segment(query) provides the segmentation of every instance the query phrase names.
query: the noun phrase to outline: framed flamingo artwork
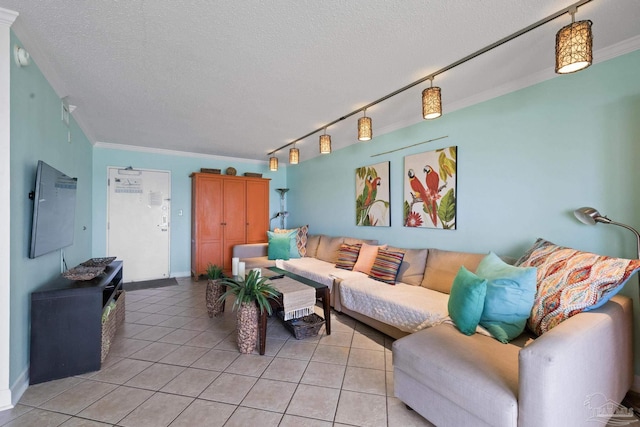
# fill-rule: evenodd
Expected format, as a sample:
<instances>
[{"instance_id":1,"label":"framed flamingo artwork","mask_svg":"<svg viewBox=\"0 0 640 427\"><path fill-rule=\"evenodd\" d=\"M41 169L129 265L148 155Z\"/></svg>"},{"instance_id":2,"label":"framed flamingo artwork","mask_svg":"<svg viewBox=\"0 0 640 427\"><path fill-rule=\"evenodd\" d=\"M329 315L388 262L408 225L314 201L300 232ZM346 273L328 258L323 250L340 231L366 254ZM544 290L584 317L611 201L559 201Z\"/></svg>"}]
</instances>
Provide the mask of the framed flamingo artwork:
<instances>
[{"instance_id":1,"label":"framed flamingo artwork","mask_svg":"<svg viewBox=\"0 0 640 427\"><path fill-rule=\"evenodd\" d=\"M389 183L390 167L389 161L372 165L360 167L356 169L356 225L361 226L390 226L390 187Z\"/></svg>"},{"instance_id":2,"label":"framed flamingo artwork","mask_svg":"<svg viewBox=\"0 0 640 427\"><path fill-rule=\"evenodd\" d=\"M455 230L456 226L456 212L457 190L456 186L457 166L457 146L448 147L405 157L404 178L404 227L422 227Z\"/></svg>"}]
</instances>

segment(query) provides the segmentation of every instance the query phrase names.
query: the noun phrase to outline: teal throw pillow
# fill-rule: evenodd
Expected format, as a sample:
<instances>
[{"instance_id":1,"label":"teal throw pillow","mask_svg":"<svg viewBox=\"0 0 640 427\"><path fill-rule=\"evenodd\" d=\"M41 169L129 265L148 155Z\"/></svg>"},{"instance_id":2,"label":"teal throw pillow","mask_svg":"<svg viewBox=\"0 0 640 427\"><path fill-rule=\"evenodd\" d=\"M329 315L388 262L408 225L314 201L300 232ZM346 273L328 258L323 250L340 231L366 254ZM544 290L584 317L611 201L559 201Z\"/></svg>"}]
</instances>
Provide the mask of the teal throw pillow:
<instances>
[{"instance_id":1,"label":"teal throw pillow","mask_svg":"<svg viewBox=\"0 0 640 427\"><path fill-rule=\"evenodd\" d=\"M292 236L295 241L295 236L296 230L288 233L278 233L267 231L268 239L268 260L274 260L279 259L286 260L290 260L291 242Z\"/></svg>"},{"instance_id":2,"label":"teal throw pillow","mask_svg":"<svg viewBox=\"0 0 640 427\"><path fill-rule=\"evenodd\" d=\"M487 288L487 280L483 279L461 266L453 282L448 303L448 307L449 315L459 330L466 335L470 335L474 334L479 323L483 310Z\"/></svg>"},{"instance_id":3,"label":"teal throw pillow","mask_svg":"<svg viewBox=\"0 0 640 427\"><path fill-rule=\"evenodd\" d=\"M516 267L508 264L501 260L495 253L491 252L480 263L475 273L488 281L486 295L483 312L479 324L484 327L499 341L506 343L520 335L523 331L530 315L536 291L537 269L533 267Z\"/></svg>"}]
</instances>

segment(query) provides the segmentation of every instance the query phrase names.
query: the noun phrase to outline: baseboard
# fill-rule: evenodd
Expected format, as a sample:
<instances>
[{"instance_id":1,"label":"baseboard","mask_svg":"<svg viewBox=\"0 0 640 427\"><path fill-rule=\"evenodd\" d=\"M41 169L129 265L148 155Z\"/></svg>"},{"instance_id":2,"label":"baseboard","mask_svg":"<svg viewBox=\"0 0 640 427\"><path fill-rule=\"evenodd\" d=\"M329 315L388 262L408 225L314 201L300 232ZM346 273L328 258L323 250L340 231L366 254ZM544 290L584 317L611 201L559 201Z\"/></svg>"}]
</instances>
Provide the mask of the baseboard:
<instances>
[{"instance_id":1,"label":"baseboard","mask_svg":"<svg viewBox=\"0 0 640 427\"><path fill-rule=\"evenodd\" d=\"M172 272L170 275L170 277L179 278L189 277L191 276L191 272L189 271L185 271L187 272Z\"/></svg>"},{"instance_id":2,"label":"baseboard","mask_svg":"<svg viewBox=\"0 0 640 427\"><path fill-rule=\"evenodd\" d=\"M13 408L14 406L12 402L11 397L12 394L10 389L3 389L5 390L0 390L0 412L6 410Z\"/></svg>"},{"instance_id":3,"label":"baseboard","mask_svg":"<svg viewBox=\"0 0 640 427\"><path fill-rule=\"evenodd\" d=\"M14 383L11 388L11 393L12 405L16 405L24 393L27 389L29 385L29 364Z\"/></svg>"}]
</instances>

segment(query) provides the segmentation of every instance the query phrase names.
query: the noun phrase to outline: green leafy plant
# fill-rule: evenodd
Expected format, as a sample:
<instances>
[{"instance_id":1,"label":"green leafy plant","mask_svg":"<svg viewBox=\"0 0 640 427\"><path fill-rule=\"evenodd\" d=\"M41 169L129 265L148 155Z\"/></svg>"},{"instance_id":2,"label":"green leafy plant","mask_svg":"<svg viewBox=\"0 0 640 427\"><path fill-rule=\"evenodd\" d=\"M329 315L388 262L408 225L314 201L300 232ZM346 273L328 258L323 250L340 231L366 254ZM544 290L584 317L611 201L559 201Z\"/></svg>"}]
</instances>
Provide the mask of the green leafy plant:
<instances>
[{"instance_id":1,"label":"green leafy plant","mask_svg":"<svg viewBox=\"0 0 640 427\"><path fill-rule=\"evenodd\" d=\"M248 303L255 302L261 314L265 309L270 315L272 311L269 299L274 299L280 294L271 284L267 283L268 277L260 277L256 271L251 270L244 280L240 279L224 278L221 284L226 285L227 289L225 293L220 297L220 301L224 301L233 294L236 298L232 308L234 310L243 303Z\"/></svg>"},{"instance_id":2,"label":"green leafy plant","mask_svg":"<svg viewBox=\"0 0 640 427\"><path fill-rule=\"evenodd\" d=\"M223 277L223 268L220 266L213 264L209 263L206 270L208 279L215 280L219 279Z\"/></svg>"}]
</instances>

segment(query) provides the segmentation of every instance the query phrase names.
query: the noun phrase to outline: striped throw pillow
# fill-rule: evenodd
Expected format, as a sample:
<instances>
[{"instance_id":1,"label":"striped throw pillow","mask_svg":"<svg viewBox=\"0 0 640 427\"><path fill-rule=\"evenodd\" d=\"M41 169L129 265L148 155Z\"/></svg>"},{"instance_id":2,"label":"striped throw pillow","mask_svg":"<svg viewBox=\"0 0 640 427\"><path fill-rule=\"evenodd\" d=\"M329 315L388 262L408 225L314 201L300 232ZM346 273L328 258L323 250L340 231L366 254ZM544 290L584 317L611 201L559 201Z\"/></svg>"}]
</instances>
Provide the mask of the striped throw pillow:
<instances>
[{"instance_id":1,"label":"striped throw pillow","mask_svg":"<svg viewBox=\"0 0 640 427\"><path fill-rule=\"evenodd\" d=\"M376 258L369 274L370 278L389 284L395 285L398 272L403 260L404 254L403 252L393 251L380 248Z\"/></svg>"},{"instance_id":2,"label":"striped throw pillow","mask_svg":"<svg viewBox=\"0 0 640 427\"><path fill-rule=\"evenodd\" d=\"M338 259L335 267L347 270L352 270L355 264L359 254L362 244L358 243L359 244L341 244L338 254Z\"/></svg>"}]
</instances>

